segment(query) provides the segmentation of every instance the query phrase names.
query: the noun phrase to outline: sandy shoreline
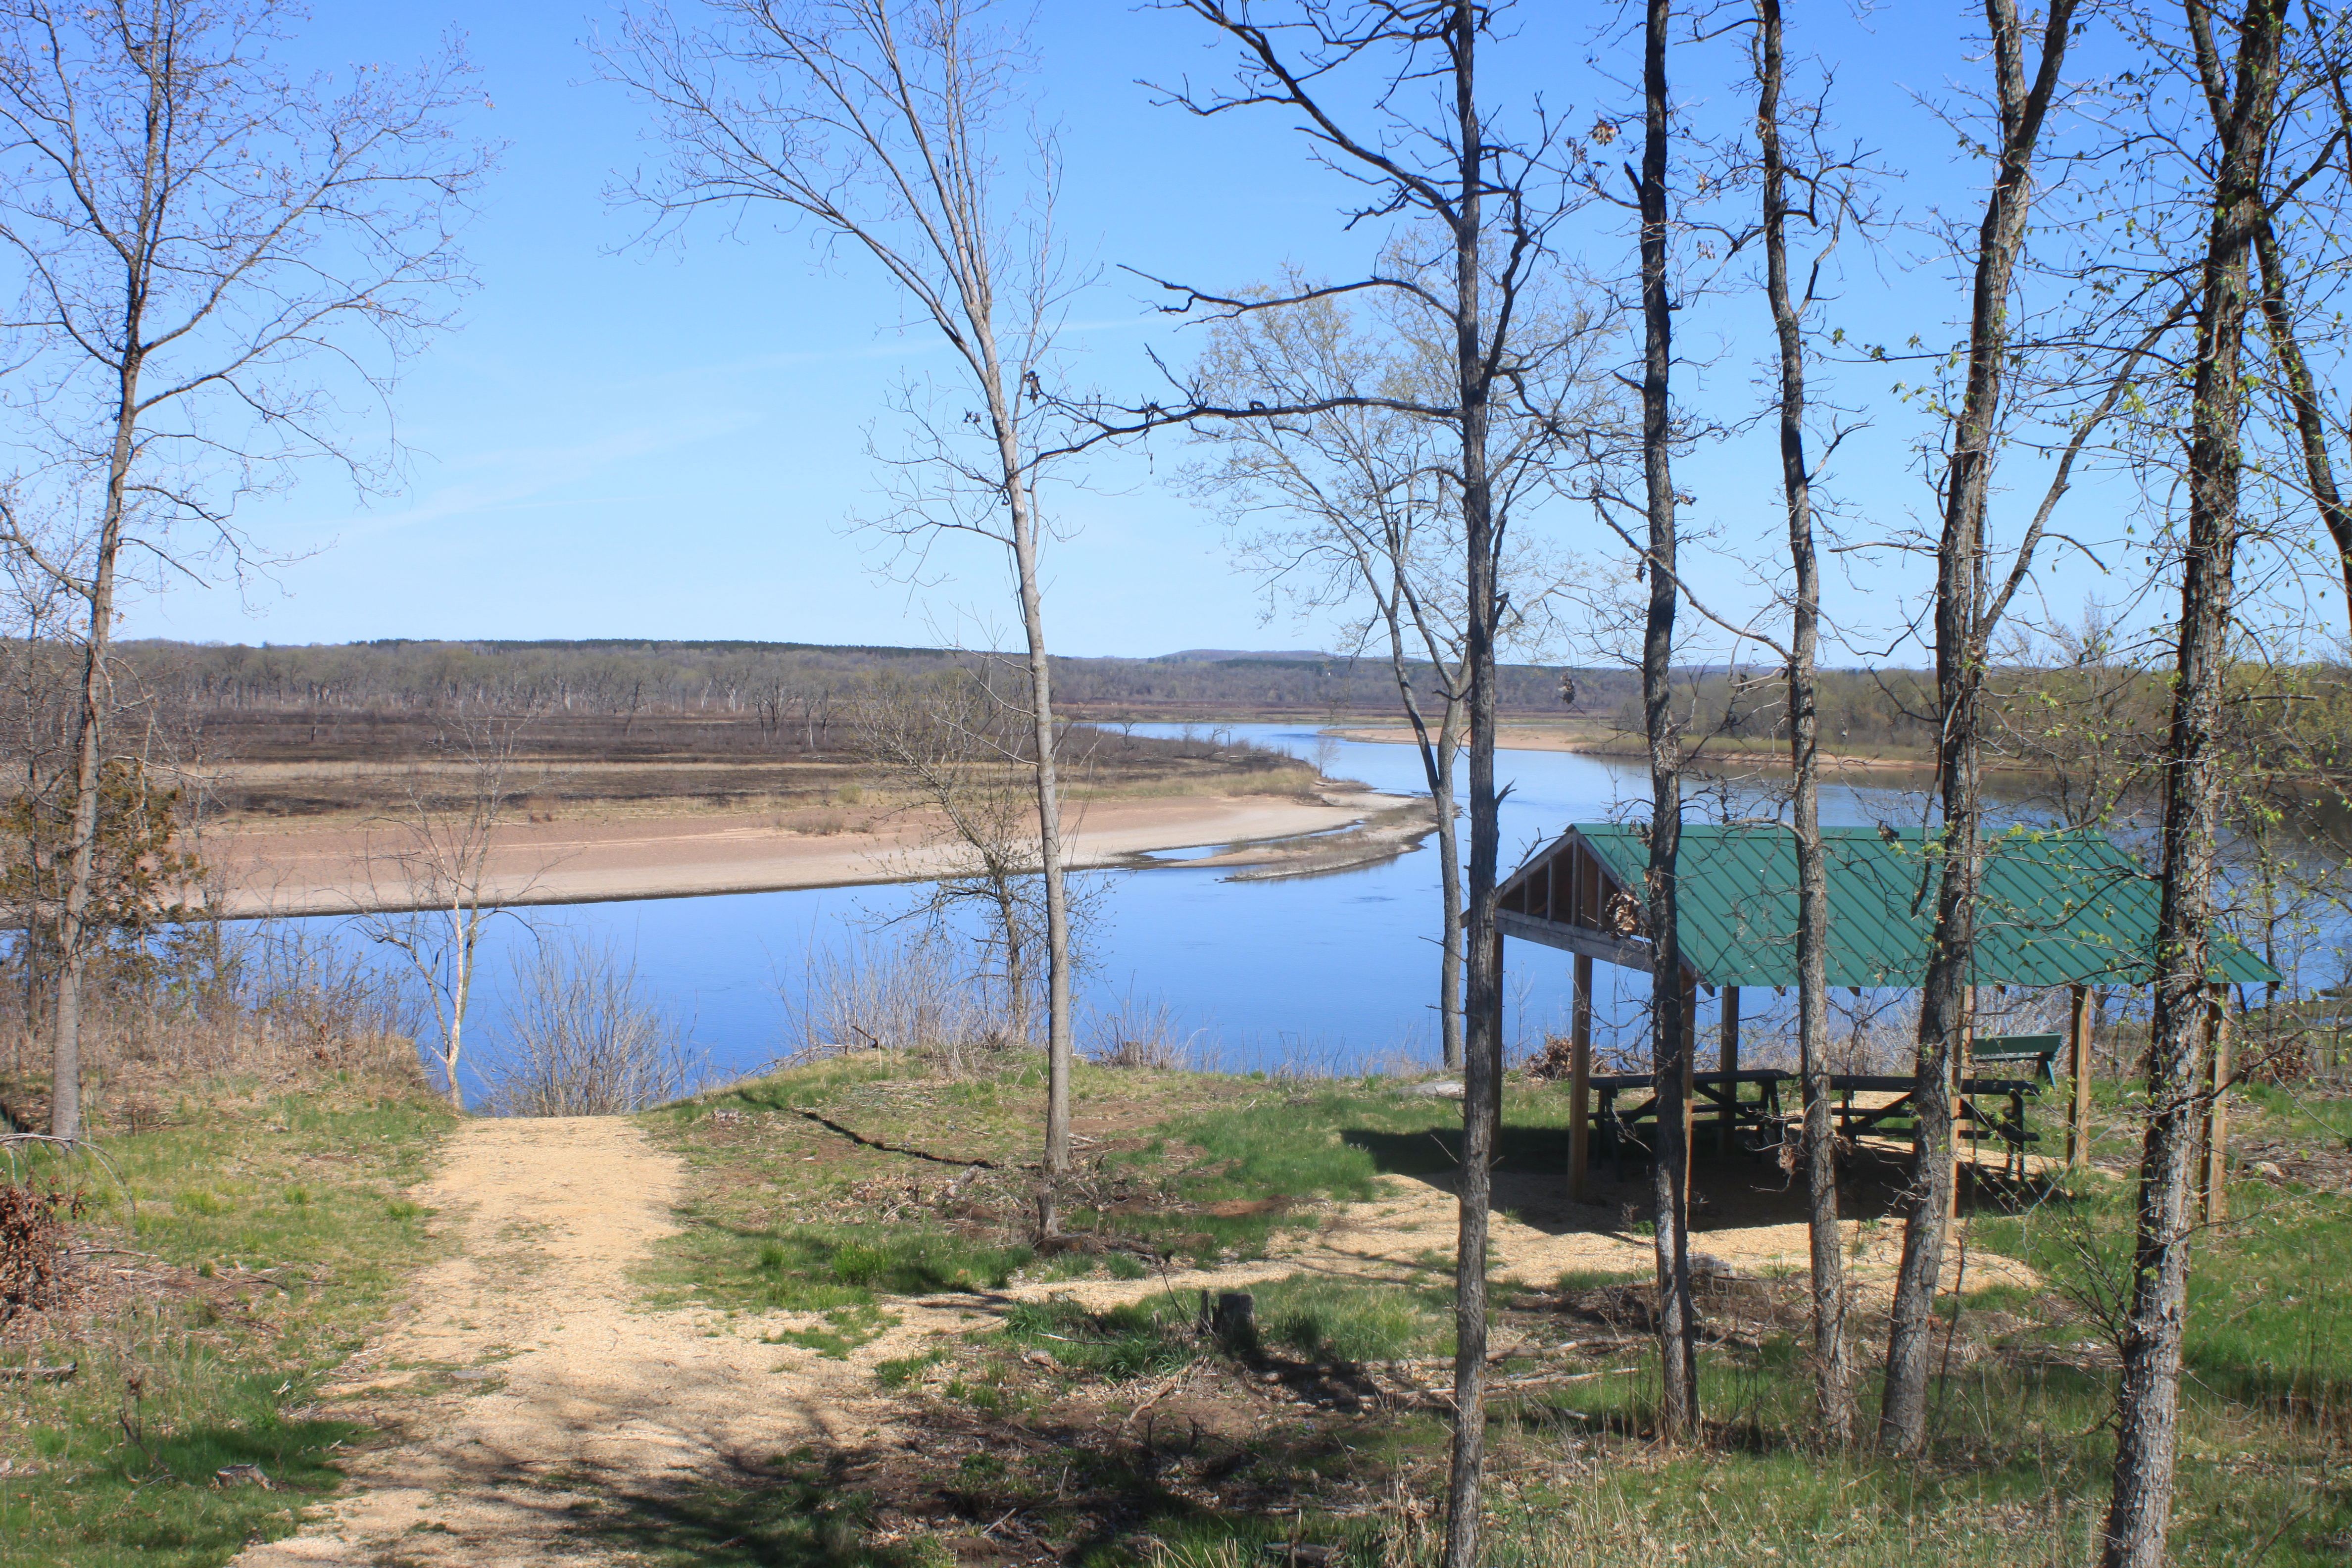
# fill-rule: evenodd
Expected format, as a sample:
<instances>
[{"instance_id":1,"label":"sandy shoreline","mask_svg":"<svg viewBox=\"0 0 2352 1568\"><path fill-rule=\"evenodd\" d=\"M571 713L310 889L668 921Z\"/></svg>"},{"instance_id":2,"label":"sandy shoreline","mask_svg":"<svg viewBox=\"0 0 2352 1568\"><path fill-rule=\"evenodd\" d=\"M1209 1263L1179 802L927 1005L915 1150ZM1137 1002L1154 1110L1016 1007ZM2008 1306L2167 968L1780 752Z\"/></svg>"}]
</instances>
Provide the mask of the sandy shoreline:
<instances>
[{"instance_id":1,"label":"sandy shoreline","mask_svg":"<svg viewBox=\"0 0 2352 1568\"><path fill-rule=\"evenodd\" d=\"M510 822L496 830L483 901L546 904L807 889L927 879L951 868L953 855L931 843L929 825L905 819L876 830L813 834L776 826L772 812L601 820L590 815L542 823ZM1328 834L1411 808L1407 797L1335 789L1310 802L1288 796L1182 796L1073 803L1066 830L1073 868L1135 867L1150 852L1221 846L1216 854L1186 859L1187 867L1259 867L1313 857L1328 841L1298 844L1299 837ZM395 827L226 831L207 840L205 857L225 874L224 913L234 916L336 914L416 906L417 898L397 860L415 841ZM1391 854L1411 847L1391 827L1381 830Z\"/></svg>"}]
</instances>

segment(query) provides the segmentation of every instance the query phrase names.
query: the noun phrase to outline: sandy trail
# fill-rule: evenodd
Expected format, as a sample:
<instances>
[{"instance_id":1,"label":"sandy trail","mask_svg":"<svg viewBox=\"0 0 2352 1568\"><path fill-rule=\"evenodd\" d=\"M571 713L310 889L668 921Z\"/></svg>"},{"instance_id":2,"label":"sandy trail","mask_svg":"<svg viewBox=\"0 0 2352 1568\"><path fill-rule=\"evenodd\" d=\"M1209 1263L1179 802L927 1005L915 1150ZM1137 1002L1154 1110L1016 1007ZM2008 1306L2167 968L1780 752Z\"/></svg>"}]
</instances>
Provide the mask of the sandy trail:
<instances>
[{"instance_id":1,"label":"sandy trail","mask_svg":"<svg viewBox=\"0 0 2352 1568\"><path fill-rule=\"evenodd\" d=\"M416 1194L456 1227L458 1250L418 1277L400 1324L347 1366L340 1387L400 1439L353 1458L349 1489L291 1537L240 1554L247 1568L320 1563L525 1564L609 1561L580 1530L579 1506L659 1499L698 1482L742 1480L797 1445L851 1447L898 1440L894 1405L871 1375L877 1361L918 1352L939 1338L990 1329L1012 1301L1060 1294L1097 1309L1172 1289L1181 1297L1307 1272L1398 1282L1430 1266L1451 1267L1455 1199L1445 1179L1384 1176L1380 1198L1337 1210L1320 1228L1294 1234L1266 1260L1129 1281L1078 1280L887 1302L892 1327L841 1361L761 1337L815 1322L815 1314L645 1310L629 1275L673 1224L683 1169L626 1118L475 1119L460 1128L442 1173ZM1546 1287L1569 1269L1638 1273L1649 1268L1650 1243L1617 1230L1611 1213L1566 1204L1556 1177L1497 1172L1493 1234L1498 1276ZM1759 1224L1728 1214L1694 1237L1696 1246L1746 1273L1804 1266L1802 1224ZM1854 1227L1858 1279L1884 1292L1891 1279L1900 1226ZM1972 1282L2031 1276L2000 1259L1971 1264Z\"/></svg>"},{"instance_id":2,"label":"sandy trail","mask_svg":"<svg viewBox=\"0 0 2352 1568\"><path fill-rule=\"evenodd\" d=\"M779 1349L724 1330L719 1313L636 1310L627 1272L673 1225L670 1208L682 1182L678 1162L652 1149L634 1123L620 1118L476 1120L459 1131L444 1171L417 1196L456 1217L462 1250L418 1278L406 1320L355 1363L343 1388L404 1431L405 1442L362 1454L348 1467L353 1487L296 1536L242 1553L239 1564L415 1563L482 1565L591 1561L565 1510L594 1497L656 1495L684 1480L736 1474L802 1442L861 1442L877 1434L887 1416L866 1371L809 1356L779 1379ZM435 1365L488 1374L488 1382L450 1382Z\"/></svg>"},{"instance_id":3,"label":"sandy trail","mask_svg":"<svg viewBox=\"0 0 2352 1568\"><path fill-rule=\"evenodd\" d=\"M1340 1208L1322 1228L1297 1235L1263 1260L1139 1281L1087 1280L1037 1288L1026 1295L1066 1294L1095 1310L1144 1298L1171 1285L1179 1291L1231 1289L1301 1273L1321 1273L1371 1281L1402 1282L1433 1264L1451 1270L1459 1215L1450 1178L1387 1175L1378 1199ZM1570 1271L1644 1276L1654 1267L1652 1240L1619 1228L1616 1215L1603 1207L1566 1203L1559 1177L1496 1172L1490 1229L1496 1278L1547 1289ZM1806 1268L1809 1239L1803 1222L1759 1223L1733 1205L1734 1212L1696 1220L1691 1249L1711 1256L1743 1276ZM1903 1237L1900 1222L1843 1224L1853 1279L1867 1303L1884 1307L1891 1294ZM2011 1259L1979 1252L1969 1259L1969 1289L2005 1282L2032 1289L2039 1281L2032 1272Z\"/></svg>"}]
</instances>

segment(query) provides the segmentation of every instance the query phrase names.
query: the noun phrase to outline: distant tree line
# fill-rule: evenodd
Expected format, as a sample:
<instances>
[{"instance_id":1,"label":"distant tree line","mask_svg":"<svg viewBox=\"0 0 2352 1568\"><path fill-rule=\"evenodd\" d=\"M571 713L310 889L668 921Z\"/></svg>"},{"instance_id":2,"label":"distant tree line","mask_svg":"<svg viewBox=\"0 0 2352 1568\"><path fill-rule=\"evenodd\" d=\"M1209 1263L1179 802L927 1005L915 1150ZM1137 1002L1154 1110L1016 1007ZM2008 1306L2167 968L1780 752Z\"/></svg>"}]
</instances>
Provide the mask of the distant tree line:
<instances>
[{"instance_id":1,"label":"distant tree line","mask_svg":"<svg viewBox=\"0 0 2352 1568\"><path fill-rule=\"evenodd\" d=\"M2062 818L2077 825L2110 819L2126 793L2151 785L2160 765L2172 700L2168 672L2130 651L2096 638L2060 643L1995 664L1985 672L1987 758L2041 775ZM2324 659L2291 665L2239 660L2223 674L2228 744L2261 777L2294 784L2339 783L2352 776L2352 667ZM1820 743L1828 753L1889 750L1928 757L1936 742L1936 689L1929 671L1896 669L1821 669L1816 676ZM1786 746L1789 707L1783 671L1743 667L1727 670L1679 672L1676 710L1684 735L1702 747L1712 742L1719 753ZM1611 712L1611 726L1633 742L1643 731L1639 695L1627 693Z\"/></svg>"},{"instance_id":2,"label":"distant tree line","mask_svg":"<svg viewBox=\"0 0 2352 1568\"><path fill-rule=\"evenodd\" d=\"M192 712L418 714L463 711L623 716L728 715L803 749L822 749L822 730L883 670L913 675L990 662L993 656L938 649L730 641L385 641L288 647L139 642L120 648L144 688L173 690L179 707ZM1384 660L1243 658L1055 658L1058 700L1088 718L1224 717L1256 711L1316 716L1384 717L1397 710L1397 687ZM1504 667L1499 705L1519 716L1604 712L1629 683L1623 674L1525 665Z\"/></svg>"},{"instance_id":3,"label":"distant tree line","mask_svg":"<svg viewBox=\"0 0 2352 1568\"><path fill-rule=\"evenodd\" d=\"M1830 751L1931 746L1935 737L1933 680L1928 672L1898 668L1822 670L1817 674L1819 728L1824 747ZM1684 671L1676 705L1685 734L1694 739L1786 743L1789 705L1783 671L1743 668L1709 672ZM1640 693L1628 689L1611 713L1613 727L1637 745L1644 731L1644 716ZM2021 681L2035 672L2020 670Z\"/></svg>"}]
</instances>

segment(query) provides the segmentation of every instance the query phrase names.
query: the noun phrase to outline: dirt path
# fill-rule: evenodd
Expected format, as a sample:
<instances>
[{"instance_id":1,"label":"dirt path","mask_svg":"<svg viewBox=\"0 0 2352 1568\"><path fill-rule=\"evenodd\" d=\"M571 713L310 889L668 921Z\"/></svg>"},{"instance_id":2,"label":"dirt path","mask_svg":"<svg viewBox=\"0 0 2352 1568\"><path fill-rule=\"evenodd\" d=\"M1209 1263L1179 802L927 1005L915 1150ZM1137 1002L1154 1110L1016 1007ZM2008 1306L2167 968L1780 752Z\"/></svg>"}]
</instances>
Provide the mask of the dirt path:
<instances>
[{"instance_id":1,"label":"dirt path","mask_svg":"<svg viewBox=\"0 0 2352 1568\"><path fill-rule=\"evenodd\" d=\"M652 1149L633 1122L616 1118L469 1121L457 1136L446 1168L418 1196L457 1222L460 1250L417 1280L409 1316L358 1363L341 1390L394 1423L406 1440L361 1456L349 1468L354 1487L298 1535L241 1554L239 1564L415 1563L477 1565L594 1561L573 1529L575 1506L603 1499L656 1495L684 1479L724 1476L807 1441L865 1440L887 1419L869 1374L843 1363L797 1356L791 1376L776 1377L781 1351L725 1329L719 1314L697 1310L649 1312L635 1308L627 1272L673 1225L670 1208L682 1181L678 1162Z\"/></svg>"},{"instance_id":2,"label":"dirt path","mask_svg":"<svg viewBox=\"0 0 2352 1568\"><path fill-rule=\"evenodd\" d=\"M1341 1208L1324 1227L1296 1235L1263 1260L1139 1281L1083 1280L1042 1287L1018 1294L1066 1294L1094 1310L1138 1300L1172 1286L1178 1291L1244 1288L1255 1282L1309 1272L1374 1281L1404 1282L1434 1263L1451 1269L1459 1217L1454 1192L1447 1179L1387 1175L1378 1199ZM1643 1276L1654 1268L1654 1242L1621 1227L1606 1210L1566 1203L1559 1178L1496 1172L1490 1234L1496 1277L1544 1289L1570 1271ZM1758 1224L1742 1215L1716 1224L1702 1216L1692 1237L1692 1250L1720 1261L1735 1274L1758 1277L1807 1267L1809 1237L1803 1222ZM1901 1224L1847 1221L1843 1226L1853 1280L1864 1294L1890 1297L1903 1237ZM1978 1253L1969 1261L1970 1289L2001 1282L2032 1289L2040 1282L2032 1271L2011 1259ZM961 1304L952 1298L933 1298L938 1306Z\"/></svg>"},{"instance_id":3,"label":"dirt path","mask_svg":"<svg viewBox=\"0 0 2352 1568\"><path fill-rule=\"evenodd\" d=\"M1343 1211L1264 1261L1132 1281L1056 1282L989 1295L948 1295L887 1303L892 1327L843 1361L762 1338L814 1321L813 1313L730 1317L703 1309L646 1310L629 1276L673 1224L683 1169L624 1118L476 1119L461 1127L442 1173L417 1194L455 1227L456 1252L418 1278L400 1323L349 1365L338 1388L398 1440L352 1459L350 1489L292 1538L248 1550L235 1561L250 1568L314 1563L494 1565L606 1561L583 1519L611 1505L641 1509L698 1483L748 1479L800 1444L848 1447L897 1441L894 1407L871 1375L877 1361L915 1352L939 1338L990 1328L1009 1300L1064 1292L1095 1309L1172 1289L1182 1296L1305 1272L1399 1280L1453 1251L1454 1198L1442 1181L1387 1176L1381 1197ZM1495 1226L1497 1274L1546 1286L1569 1268L1637 1272L1649 1267L1650 1245L1557 1199L1557 1183L1498 1174ZM1743 1272L1803 1264L1802 1226L1748 1226L1705 1232L1696 1241ZM1900 1227L1857 1237L1864 1277L1889 1275Z\"/></svg>"}]
</instances>

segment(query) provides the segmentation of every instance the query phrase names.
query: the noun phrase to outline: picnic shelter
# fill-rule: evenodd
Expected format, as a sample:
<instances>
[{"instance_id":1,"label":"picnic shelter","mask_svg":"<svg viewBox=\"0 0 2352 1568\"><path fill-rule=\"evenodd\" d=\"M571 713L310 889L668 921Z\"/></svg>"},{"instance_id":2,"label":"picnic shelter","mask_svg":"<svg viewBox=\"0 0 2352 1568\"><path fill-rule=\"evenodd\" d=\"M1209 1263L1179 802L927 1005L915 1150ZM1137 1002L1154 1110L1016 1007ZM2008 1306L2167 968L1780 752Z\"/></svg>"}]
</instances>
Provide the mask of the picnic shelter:
<instances>
[{"instance_id":1,"label":"picnic shelter","mask_svg":"<svg viewBox=\"0 0 2352 1568\"><path fill-rule=\"evenodd\" d=\"M2015 828L1985 839L1972 953L1975 985L2072 988L2066 1035L1971 1037L1955 1063L1955 1137L1995 1142L2016 1165L2038 1135L2026 1124L2025 1100L2054 1082L2062 1051L2068 1069L2067 1162L2084 1159L2089 1100L2091 988L2151 984L2159 901L2158 879L2103 833ZM1786 1128L1779 1090L1796 1075L1740 1064L1740 990L1796 985L1797 869L1794 837L1785 822L1685 825L1678 854L1679 964L1686 1029L1684 1109L1686 1150L1695 1112L1712 1112L1721 1149L1776 1147ZM1621 1156L1656 1102L1650 1074L1591 1075L1592 966L1597 961L1647 973L1655 967L1644 894L1650 849L1647 823L1576 823L1529 857L1498 889L1497 939L1516 938L1573 954L1570 1191L1580 1200L1596 1144ZM1915 989L1923 984L1933 937L1940 841L1929 830L1879 826L1822 828L1829 916L1824 963L1830 986ZM1910 1126L1911 1076L1843 1074L1832 1078L1842 1129L1851 1137ZM2227 986L2279 980L2276 970L2235 942L2218 937L2211 945L2206 1073L2213 1085L2228 1083ZM1711 1073L1696 1070L1696 1003L1702 987L1721 998L1718 1062ZM2200 1178L2211 1210L2221 1207L2221 1102L2214 1096ZM1618 1103L1648 1089L1648 1101Z\"/></svg>"}]
</instances>

